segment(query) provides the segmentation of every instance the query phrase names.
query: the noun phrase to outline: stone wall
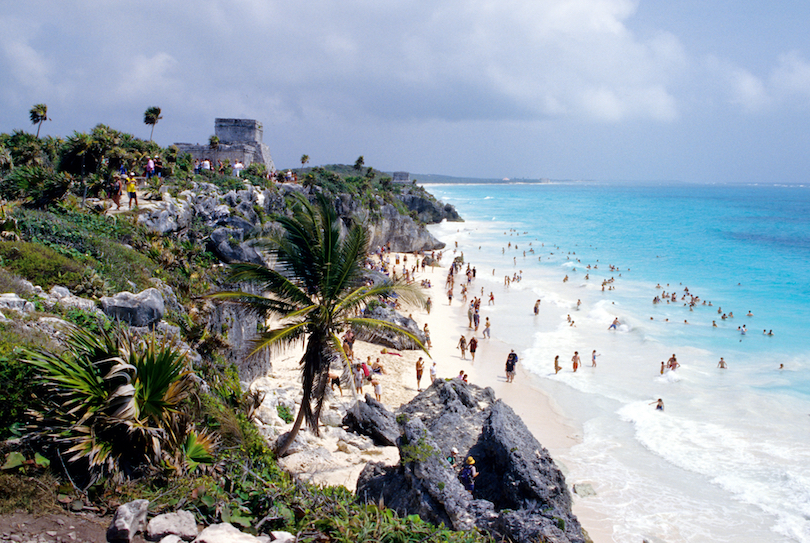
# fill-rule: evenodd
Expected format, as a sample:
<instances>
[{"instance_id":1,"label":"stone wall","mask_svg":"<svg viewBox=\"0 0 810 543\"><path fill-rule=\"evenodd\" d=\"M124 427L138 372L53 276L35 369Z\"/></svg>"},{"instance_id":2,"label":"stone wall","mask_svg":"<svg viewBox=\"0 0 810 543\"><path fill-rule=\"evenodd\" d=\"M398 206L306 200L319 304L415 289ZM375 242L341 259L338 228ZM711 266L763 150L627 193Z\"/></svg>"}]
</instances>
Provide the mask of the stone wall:
<instances>
[{"instance_id":1,"label":"stone wall","mask_svg":"<svg viewBox=\"0 0 810 543\"><path fill-rule=\"evenodd\" d=\"M215 133L222 143L250 142L263 143L263 127L261 123L252 119L231 119L217 118L215 121Z\"/></svg>"},{"instance_id":2,"label":"stone wall","mask_svg":"<svg viewBox=\"0 0 810 543\"><path fill-rule=\"evenodd\" d=\"M263 143L263 128L260 122L250 119L225 119L217 118L215 122L215 133L219 140L219 144L216 148L206 145L183 143L175 143L180 153L189 153L196 160L210 159L215 165L219 161L228 160L232 166L237 160L247 166L253 163L263 163L270 172L275 171L275 166L268 146Z\"/></svg>"}]
</instances>

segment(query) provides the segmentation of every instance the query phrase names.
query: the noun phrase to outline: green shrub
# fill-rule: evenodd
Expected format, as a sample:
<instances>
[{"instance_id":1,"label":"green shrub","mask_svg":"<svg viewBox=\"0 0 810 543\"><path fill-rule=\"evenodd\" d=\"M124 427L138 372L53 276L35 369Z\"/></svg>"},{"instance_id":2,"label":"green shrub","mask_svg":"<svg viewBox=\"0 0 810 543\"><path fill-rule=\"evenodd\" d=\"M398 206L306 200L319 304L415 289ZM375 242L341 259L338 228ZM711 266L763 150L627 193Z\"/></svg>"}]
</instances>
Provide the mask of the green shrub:
<instances>
[{"instance_id":1,"label":"green shrub","mask_svg":"<svg viewBox=\"0 0 810 543\"><path fill-rule=\"evenodd\" d=\"M12 170L0 184L0 196L5 199L12 200L24 200L26 207L41 208L53 204L65 194L69 188L72 180L70 175L60 172L55 172L51 169L37 165L32 166L23 166Z\"/></svg>"},{"instance_id":2,"label":"green shrub","mask_svg":"<svg viewBox=\"0 0 810 543\"><path fill-rule=\"evenodd\" d=\"M44 333L28 327L21 323L11 322L0 324L0 400L0 441L13 433L12 428L15 424L19 425L24 422L26 412L32 405L37 388L34 377L35 373L34 368L20 360L22 348L41 348L52 346L50 338Z\"/></svg>"},{"instance_id":3,"label":"green shrub","mask_svg":"<svg viewBox=\"0 0 810 543\"><path fill-rule=\"evenodd\" d=\"M277 411L280 418L286 423L291 423L294 421L294 417L291 411L288 406L279 404L277 407Z\"/></svg>"},{"instance_id":4,"label":"green shrub","mask_svg":"<svg viewBox=\"0 0 810 543\"><path fill-rule=\"evenodd\" d=\"M62 285L71 289L80 283L84 270L83 266L47 247L37 244L19 241L17 242L0 242L0 263L9 271L47 289L55 285Z\"/></svg>"}]
</instances>

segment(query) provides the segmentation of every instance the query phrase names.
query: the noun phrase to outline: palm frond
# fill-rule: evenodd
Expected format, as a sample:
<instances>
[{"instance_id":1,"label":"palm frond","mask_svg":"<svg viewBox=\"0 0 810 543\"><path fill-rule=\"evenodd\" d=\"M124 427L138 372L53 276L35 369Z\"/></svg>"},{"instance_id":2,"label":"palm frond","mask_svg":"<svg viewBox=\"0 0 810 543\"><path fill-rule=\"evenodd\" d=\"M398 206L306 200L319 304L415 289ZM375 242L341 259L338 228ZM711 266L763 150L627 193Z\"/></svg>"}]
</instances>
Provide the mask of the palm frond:
<instances>
[{"instance_id":1,"label":"palm frond","mask_svg":"<svg viewBox=\"0 0 810 543\"><path fill-rule=\"evenodd\" d=\"M259 335L253 342L254 347L248 356L254 356L259 352L266 349L282 349L291 345L299 341L303 341L308 331L309 322L303 321L288 325L284 327L267 331Z\"/></svg>"},{"instance_id":2,"label":"palm frond","mask_svg":"<svg viewBox=\"0 0 810 543\"><path fill-rule=\"evenodd\" d=\"M418 337L413 334L406 329L395 324L384 320L361 317L352 317L345 320L351 326L370 331L372 333L381 329L393 331L400 335L408 338L413 341L416 345L430 357L430 355L427 349Z\"/></svg>"}]
</instances>

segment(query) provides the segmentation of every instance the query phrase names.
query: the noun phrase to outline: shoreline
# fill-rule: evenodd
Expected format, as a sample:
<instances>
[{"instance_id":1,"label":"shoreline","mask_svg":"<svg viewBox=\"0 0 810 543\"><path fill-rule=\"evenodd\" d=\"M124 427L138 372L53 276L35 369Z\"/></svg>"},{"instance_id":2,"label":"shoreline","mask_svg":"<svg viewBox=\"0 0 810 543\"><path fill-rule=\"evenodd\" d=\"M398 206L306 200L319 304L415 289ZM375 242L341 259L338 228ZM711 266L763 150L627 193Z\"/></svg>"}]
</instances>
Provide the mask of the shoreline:
<instances>
[{"instance_id":1,"label":"shoreline","mask_svg":"<svg viewBox=\"0 0 810 543\"><path fill-rule=\"evenodd\" d=\"M429 357L419 350L401 351L397 354L382 354L380 345L357 341L354 348L355 358L362 360L379 358L387 373L378 377L382 387L381 401L392 412L418 395L415 368L416 360L421 356L426 362L421 384L423 389L430 385L430 366L435 360L438 378L454 378L462 371L466 372L470 383L493 389L497 398L501 399L514 410L542 446L548 450L565 475L570 471L559 459L567 451L581 442L581 431L572 420L566 418L551 397L536 385L537 377L518 363L516 379L511 383L506 382L504 364L511 347L496 337L483 339L483 320L486 312L482 310L482 323L477 333L467 327L466 304L456 297L449 306L444 285L449 267L437 266L415 273L414 281L430 280L432 286L424 291L432 300L431 314L422 308L401 307L398 311L404 315L410 314L421 330L426 322L430 329L432 346ZM368 461L380 461L393 466L400 460L396 447L384 447L348 453L346 448L327 426L321 426L325 430L319 439L304 429L300 434L316 450L291 454L280 461L286 469L317 484L342 485L353 491L360 472ZM300 399L300 382L298 364L301 352L295 350L274 359L271 373L251 383L251 388L278 388L289 390ZM595 543L607 543L611 541L612 526L584 505L587 499L572 493L572 510ZM327 412L334 403L345 409L367 393L374 393L368 384L356 399L345 386L342 398L338 391L327 396L328 404L323 410ZM468 340L474 333L479 342L476 360L472 362L468 352L464 360L456 346L462 333ZM339 464L322 462L316 454L319 447L324 447ZM453 258L448 251L442 264L449 264ZM460 273L456 277L459 282L465 276ZM570 490L574 481L566 480ZM284 431L292 425L285 425L280 431ZM486 307L484 298L481 309Z\"/></svg>"}]
</instances>

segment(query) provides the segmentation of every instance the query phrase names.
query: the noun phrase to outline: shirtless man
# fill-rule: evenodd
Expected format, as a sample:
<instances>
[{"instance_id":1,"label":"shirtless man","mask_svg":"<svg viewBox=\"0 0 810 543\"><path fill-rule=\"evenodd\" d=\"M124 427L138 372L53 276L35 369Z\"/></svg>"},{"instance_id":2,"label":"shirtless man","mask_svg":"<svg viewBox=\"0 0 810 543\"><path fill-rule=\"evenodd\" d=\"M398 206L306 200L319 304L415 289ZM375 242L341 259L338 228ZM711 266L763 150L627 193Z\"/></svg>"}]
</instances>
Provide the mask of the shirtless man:
<instances>
[{"instance_id":1,"label":"shirtless man","mask_svg":"<svg viewBox=\"0 0 810 543\"><path fill-rule=\"evenodd\" d=\"M421 384L421 379L423 374L424 364L423 358L420 356L416 363L416 374L418 390L420 392L422 391Z\"/></svg>"},{"instance_id":2,"label":"shirtless man","mask_svg":"<svg viewBox=\"0 0 810 543\"><path fill-rule=\"evenodd\" d=\"M572 360L573 366L573 371L576 372L580 364L580 358L578 354L578 351L575 351L575 352L571 360Z\"/></svg>"},{"instance_id":3,"label":"shirtless man","mask_svg":"<svg viewBox=\"0 0 810 543\"><path fill-rule=\"evenodd\" d=\"M674 371L680 365L677 361L676 359L676 355L673 353L672 357L668 360L668 368L672 371Z\"/></svg>"},{"instance_id":4,"label":"shirtless man","mask_svg":"<svg viewBox=\"0 0 810 543\"><path fill-rule=\"evenodd\" d=\"M727 365L723 357L721 357L718 363L718 368L725 369L727 368Z\"/></svg>"},{"instance_id":5,"label":"shirtless man","mask_svg":"<svg viewBox=\"0 0 810 543\"><path fill-rule=\"evenodd\" d=\"M614 329L615 331L620 323L620 322L617 316L607 330L609 330Z\"/></svg>"}]
</instances>

